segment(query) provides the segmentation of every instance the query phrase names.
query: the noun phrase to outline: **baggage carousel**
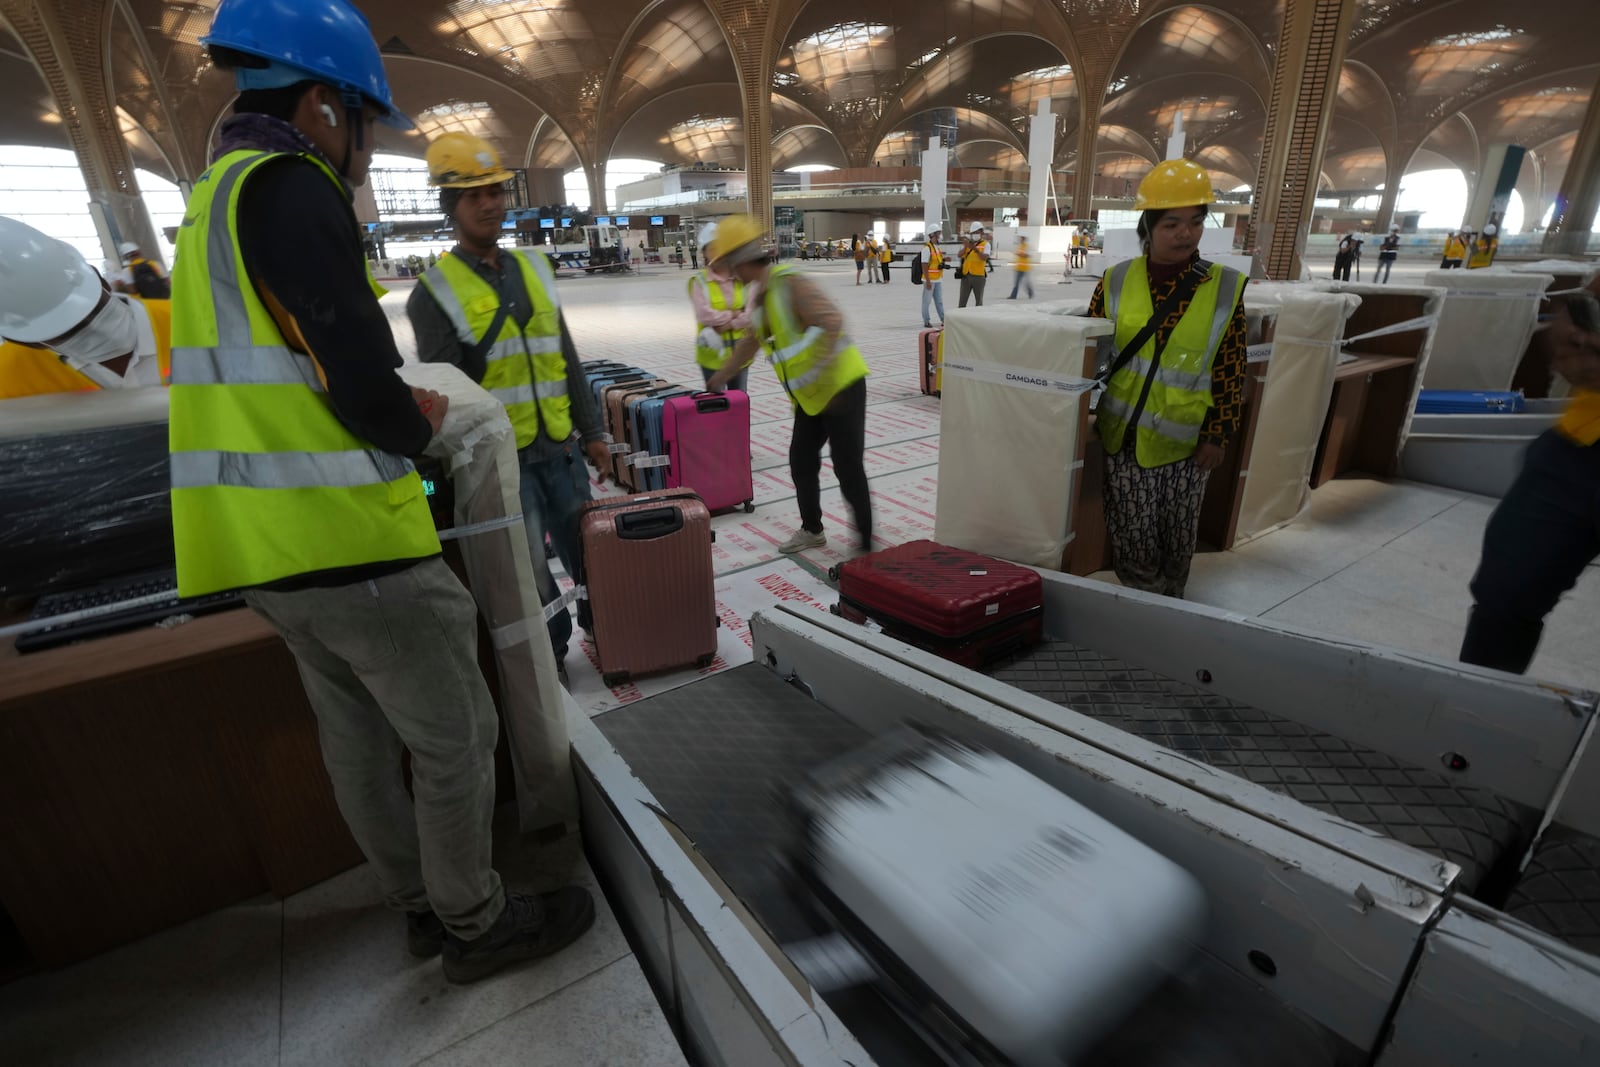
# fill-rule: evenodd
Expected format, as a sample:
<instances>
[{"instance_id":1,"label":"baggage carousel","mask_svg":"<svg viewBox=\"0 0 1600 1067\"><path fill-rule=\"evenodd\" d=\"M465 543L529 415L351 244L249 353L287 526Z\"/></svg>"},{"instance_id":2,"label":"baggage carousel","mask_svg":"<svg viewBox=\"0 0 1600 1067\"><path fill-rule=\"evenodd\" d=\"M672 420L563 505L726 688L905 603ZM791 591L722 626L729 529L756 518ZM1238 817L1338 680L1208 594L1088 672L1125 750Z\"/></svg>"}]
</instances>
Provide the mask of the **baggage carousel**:
<instances>
[{"instance_id":1,"label":"baggage carousel","mask_svg":"<svg viewBox=\"0 0 1600 1067\"><path fill-rule=\"evenodd\" d=\"M874 736L759 664L751 664L593 717L596 725L698 851L779 945L795 945L831 932L788 870L787 860L798 843L797 824L788 811L785 793L810 771L866 743ZM1228 967L1201 954L1189 971L1170 980L1124 1025L1101 1041L1084 1063L1154 1067L1299 1064L1316 1067L1359 1063L1364 1057L1345 1041L1278 1001ZM824 993L827 1002L881 1065L986 1061L945 1059L917 1035L917 990L890 990L878 985Z\"/></svg>"}]
</instances>

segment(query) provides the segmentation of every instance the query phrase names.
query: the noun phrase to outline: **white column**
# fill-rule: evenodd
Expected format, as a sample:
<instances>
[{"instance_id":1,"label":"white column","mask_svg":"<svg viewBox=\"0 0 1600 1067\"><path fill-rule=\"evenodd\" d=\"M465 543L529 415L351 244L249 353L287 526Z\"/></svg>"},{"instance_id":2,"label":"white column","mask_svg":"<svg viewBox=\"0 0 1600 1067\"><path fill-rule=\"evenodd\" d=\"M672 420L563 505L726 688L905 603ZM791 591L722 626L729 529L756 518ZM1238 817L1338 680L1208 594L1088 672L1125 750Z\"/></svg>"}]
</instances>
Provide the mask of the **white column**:
<instances>
[{"instance_id":1,"label":"white column","mask_svg":"<svg viewBox=\"0 0 1600 1067\"><path fill-rule=\"evenodd\" d=\"M1030 170L1027 209L1029 230L1046 225L1046 199L1054 154L1056 117L1050 111L1050 99L1046 97L1039 99L1036 114L1031 117L1028 162Z\"/></svg>"},{"instance_id":2,"label":"white column","mask_svg":"<svg viewBox=\"0 0 1600 1067\"><path fill-rule=\"evenodd\" d=\"M1171 133L1168 139L1165 159L1170 160L1182 158L1186 142L1186 136L1183 129L1183 114L1181 110L1175 113Z\"/></svg>"},{"instance_id":3,"label":"white column","mask_svg":"<svg viewBox=\"0 0 1600 1067\"><path fill-rule=\"evenodd\" d=\"M929 146L922 154L922 193L924 204L924 232L936 227L943 228L943 213L947 194L949 150L941 146L940 137L930 137Z\"/></svg>"}]
</instances>

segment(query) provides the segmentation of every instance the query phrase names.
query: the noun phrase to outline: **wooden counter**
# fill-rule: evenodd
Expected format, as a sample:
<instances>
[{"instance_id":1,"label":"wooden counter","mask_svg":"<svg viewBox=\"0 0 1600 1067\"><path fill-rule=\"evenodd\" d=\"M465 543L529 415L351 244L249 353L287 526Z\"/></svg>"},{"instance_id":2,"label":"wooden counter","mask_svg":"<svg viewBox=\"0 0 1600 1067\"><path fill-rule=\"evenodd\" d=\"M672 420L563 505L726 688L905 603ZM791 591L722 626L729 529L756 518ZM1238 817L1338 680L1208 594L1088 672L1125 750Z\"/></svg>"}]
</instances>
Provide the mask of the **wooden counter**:
<instances>
[{"instance_id":1,"label":"wooden counter","mask_svg":"<svg viewBox=\"0 0 1600 1067\"><path fill-rule=\"evenodd\" d=\"M239 609L198 618L171 629L148 628L21 656L7 639L0 647L0 896L37 965L57 966L266 891L284 897L361 862L361 856L336 809L319 750L315 723L291 656L278 636L254 612Z\"/></svg>"}]
</instances>

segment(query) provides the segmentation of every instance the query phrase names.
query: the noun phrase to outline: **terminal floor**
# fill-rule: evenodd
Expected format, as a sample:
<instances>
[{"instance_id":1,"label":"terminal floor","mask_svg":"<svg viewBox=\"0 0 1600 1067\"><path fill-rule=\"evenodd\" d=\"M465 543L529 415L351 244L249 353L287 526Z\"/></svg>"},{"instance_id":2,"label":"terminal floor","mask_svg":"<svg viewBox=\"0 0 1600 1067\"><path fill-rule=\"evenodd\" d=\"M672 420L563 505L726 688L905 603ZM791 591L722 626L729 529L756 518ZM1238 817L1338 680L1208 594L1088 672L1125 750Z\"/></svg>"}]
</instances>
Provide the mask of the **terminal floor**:
<instances>
[{"instance_id":1,"label":"terminal floor","mask_svg":"<svg viewBox=\"0 0 1600 1067\"><path fill-rule=\"evenodd\" d=\"M551 960L469 987L449 987L435 963L407 957L397 920L380 909L372 876L363 866L288 899L248 901L78 965L0 985L0 1062L19 1064L549 1064L674 1065L684 1061L609 908L582 942ZM1189 598L1235 612L1449 658L1459 648L1482 531L1494 501L1439 488L1356 477L1318 488L1304 520L1228 553L1202 553L1195 560ZM869 388L868 455L878 536L884 545L932 535L938 452L938 401L918 395L914 357L920 294L900 267L888 285L855 285L852 265L799 265L837 299L874 372ZM830 471L823 471L829 545L795 560L775 552L799 519L786 465L788 406L767 369L758 365L751 374L758 510L716 517L718 591L723 626L718 671L749 661L747 618L762 606L783 602L827 610L825 569L853 553L856 540ZM695 381L686 270L656 266L635 277L572 278L559 289L582 358L627 360L681 381ZM1541 679L1600 690L1600 569L1592 567L1552 615L1532 674ZM496 857L512 884L537 885L567 877L594 883L572 840L540 851L505 833ZM581 646L567 656L575 698L592 714L696 679L694 670L607 689ZM1087 300L1094 278L1083 274L1069 283L1040 271L1034 276L1039 300ZM399 281L385 302L404 353L415 353L403 310L412 283ZM1419 282L1431 264L1401 263L1394 281ZM1012 277L1004 270L990 282L989 302L1005 299ZM956 283L947 283L948 307L956 305Z\"/></svg>"}]
</instances>

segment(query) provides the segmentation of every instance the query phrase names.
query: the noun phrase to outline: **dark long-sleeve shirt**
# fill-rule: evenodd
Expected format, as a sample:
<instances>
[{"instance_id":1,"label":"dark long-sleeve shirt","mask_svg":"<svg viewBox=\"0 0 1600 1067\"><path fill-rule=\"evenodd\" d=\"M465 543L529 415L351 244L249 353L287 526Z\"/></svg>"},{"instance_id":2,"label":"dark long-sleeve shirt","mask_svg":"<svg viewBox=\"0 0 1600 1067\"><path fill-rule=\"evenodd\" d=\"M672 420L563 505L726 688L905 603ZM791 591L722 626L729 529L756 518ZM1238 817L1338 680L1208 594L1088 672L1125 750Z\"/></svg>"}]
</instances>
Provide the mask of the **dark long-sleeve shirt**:
<instances>
[{"instance_id":1,"label":"dark long-sleeve shirt","mask_svg":"<svg viewBox=\"0 0 1600 1067\"><path fill-rule=\"evenodd\" d=\"M349 199L314 164L293 156L266 163L245 184L238 213L240 250L247 272L291 343L312 355L322 372L335 413L350 431L385 451L405 456L419 456L432 437L432 430L396 369L402 363L387 319L370 286L361 240Z\"/></svg>"},{"instance_id":2,"label":"dark long-sleeve shirt","mask_svg":"<svg viewBox=\"0 0 1600 1067\"><path fill-rule=\"evenodd\" d=\"M1212 382L1213 403L1201 428L1200 441L1224 446L1238 429L1242 416L1243 390L1247 368L1247 323L1242 301L1235 308L1221 340L1213 363ZM1152 279L1150 283L1152 305L1157 308L1170 296L1178 284L1181 273L1163 280ZM1165 345L1187 309L1187 305L1177 308L1156 330L1157 347ZM1090 298L1088 317L1106 317L1103 278Z\"/></svg>"},{"instance_id":3,"label":"dark long-sleeve shirt","mask_svg":"<svg viewBox=\"0 0 1600 1067\"><path fill-rule=\"evenodd\" d=\"M446 314L424 285L418 284L408 299L407 310L416 338L419 359L423 362L447 362L457 367L480 384L488 367L482 351L467 351ZM499 255L495 267L457 246L449 254L459 257L496 291L509 316L519 327L526 327L534 311L532 300L519 270L508 254ZM584 444L602 437L602 426L565 318L560 316L561 346L566 368L570 411L573 424ZM551 458L562 452L564 443L551 440L547 434L541 433L527 447L536 459Z\"/></svg>"}]
</instances>

